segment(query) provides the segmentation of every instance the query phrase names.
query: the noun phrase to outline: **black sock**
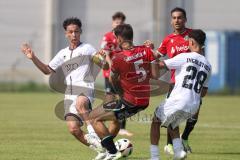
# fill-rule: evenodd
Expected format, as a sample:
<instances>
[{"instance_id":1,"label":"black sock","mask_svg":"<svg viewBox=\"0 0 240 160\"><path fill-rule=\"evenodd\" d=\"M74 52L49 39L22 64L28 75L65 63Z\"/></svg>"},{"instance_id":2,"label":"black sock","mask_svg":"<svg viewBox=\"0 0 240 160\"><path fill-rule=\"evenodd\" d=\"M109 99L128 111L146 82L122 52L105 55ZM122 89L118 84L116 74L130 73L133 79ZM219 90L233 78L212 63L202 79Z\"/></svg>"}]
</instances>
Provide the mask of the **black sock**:
<instances>
[{"instance_id":1,"label":"black sock","mask_svg":"<svg viewBox=\"0 0 240 160\"><path fill-rule=\"evenodd\" d=\"M167 130L167 144L173 144L172 141L170 134L169 134Z\"/></svg>"},{"instance_id":2,"label":"black sock","mask_svg":"<svg viewBox=\"0 0 240 160\"><path fill-rule=\"evenodd\" d=\"M197 119L195 119L191 118L187 120L185 128L183 133L181 137L182 139L187 140L188 140L188 138L191 132L194 128L195 124L197 123Z\"/></svg>"},{"instance_id":3,"label":"black sock","mask_svg":"<svg viewBox=\"0 0 240 160\"><path fill-rule=\"evenodd\" d=\"M101 142L102 146L106 148L110 154L114 154L117 153L117 150L113 141L113 136L107 136L103 138Z\"/></svg>"},{"instance_id":4,"label":"black sock","mask_svg":"<svg viewBox=\"0 0 240 160\"><path fill-rule=\"evenodd\" d=\"M125 129L126 127L126 119L123 119L120 123L120 129Z\"/></svg>"}]
</instances>

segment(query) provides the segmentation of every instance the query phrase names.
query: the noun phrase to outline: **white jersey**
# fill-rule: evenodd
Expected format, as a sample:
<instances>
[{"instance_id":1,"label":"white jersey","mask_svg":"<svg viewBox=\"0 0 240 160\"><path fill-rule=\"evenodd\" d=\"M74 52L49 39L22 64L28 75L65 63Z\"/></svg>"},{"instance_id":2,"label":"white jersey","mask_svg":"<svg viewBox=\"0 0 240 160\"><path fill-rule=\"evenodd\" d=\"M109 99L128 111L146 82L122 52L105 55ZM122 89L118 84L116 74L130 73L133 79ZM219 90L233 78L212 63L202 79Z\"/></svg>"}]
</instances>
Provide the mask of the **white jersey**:
<instances>
[{"instance_id":1,"label":"white jersey","mask_svg":"<svg viewBox=\"0 0 240 160\"><path fill-rule=\"evenodd\" d=\"M88 88L92 90L94 89L94 84L96 77L100 70L98 66L93 63L92 58L95 55L96 51L90 44L82 43L76 48L77 49L72 50L67 47L66 48L59 51L49 64L49 67L55 71L56 71L60 66L64 75L65 83L67 87L65 94L76 95L76 94L80 95L79 90L83 90L78 87L81 87Z\"/></svg>"},{"instance_id":2,"label":"white jersey","mask_svg":"<svg viewBox=\"0 0 240 160\"><path fill-rule=\"evenodd\" d=\"M201 92L203 87L208 87L208 84L209 78L211 74L211 66L210 64L204 56L199 54L195 52L191 52L189 53L182 53L170 59L164 61L168 69L175 69L175 84L174 88L171 93L169 98L165 101L170 101L175 102L180 106L186 106L185 111L191 113L191 108L195 108L200 105Z\"/></svg>"}]
</instances>

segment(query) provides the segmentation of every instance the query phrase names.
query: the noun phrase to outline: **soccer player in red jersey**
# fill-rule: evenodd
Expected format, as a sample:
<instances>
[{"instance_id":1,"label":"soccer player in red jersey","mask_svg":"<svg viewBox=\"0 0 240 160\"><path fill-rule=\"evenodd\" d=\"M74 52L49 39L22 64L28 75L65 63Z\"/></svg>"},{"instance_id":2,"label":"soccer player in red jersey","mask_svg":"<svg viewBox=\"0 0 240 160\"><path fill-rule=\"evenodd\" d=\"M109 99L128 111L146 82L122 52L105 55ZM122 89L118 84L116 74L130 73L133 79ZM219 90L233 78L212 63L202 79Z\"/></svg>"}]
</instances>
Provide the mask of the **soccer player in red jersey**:
<instances>
[{"instance_id":1,"label":"soccer player in red jersey","mask_svg":"<svg viewBox=\"0 0 240 160\"><path fill-rule=\"evenodd\" d=\"M103 38L101 44L101 49L103 49L107 54L106 53L106 58L107 62L111 65L112 63L111 59L114 53L116 53L113 51L120 51L120 49L118 46L116 37L113 32L113 30L111 31L106 33ZM110 68L107 70L103 70L103 75L105 82L105 101L107 102L114 101L117 96L113 88L113 87L109 81L110 71L111 70ZM126 17L123 12L117 12L113 14L112 19L112 29L116 28L118 25L123 24L124 24ZM118 134L120 135L131 136L134 134L132 133L127 130L126 129L126 121L124 120L120 122L120 129Z\"/></svg>"},{"instance_id":2,"label":"soccer player in red jersey","mask_svg":"<svg viewBox=\"0 0 240 160\"><path fill-rule=\"evenodd\" d=\"M184 9L176 7L172 10L171 11L171 24L174 30L174 32L165 37L163 41L157 50L157 52L160 56L164 56L166 55L170 58L172 58L179 54L186 52L190 52L189 47L188 36L192 29L186 28L186 26L185 25L187 21L186 12ZM192 152L190 147L188 143L188 139L189 135L193 129L197 121L199 112L197 112L192 118L188 119L183 133L181 137L182 140L186 151L190 154ZM168 134L167 140L167 144L164 148L165 153L174 155L173 150L172 141L170 135ZM171 92L174 87L175 81L175 70L171 70L171 82L167 98L170 96ZM151 142L152 145L158 145L158 143L159 139L157 135ZM160 125L156 122L152 122L152 125L158 126Z\"/></svg>"},{"instance_id":3,"label":"soccer player in red jersey","mask_svg":"<svg viewBox=\"0 0 240 160\"><path fill-rule=\"evenodd\" d=\"M101 139L102 146L106 148L108 152L108 154L105 160L111 159L112 160L121 158L121 153L117 151L117 150L114 144L113 139L116 135L119 125L118 121L132 116L137 113L147 108L149 104L150 94L150 86L149 81L151 77L155 77L156 73L153 66L154 66L151 62L155 59L152 51L150 47L142 46L133 46L133 30L130 24L123 24L118 26L113 30L117 38L118 43L121 49L121 51L116 52L112 58L111 75L110 79L116 91L120 96L120 100L110 102L102 105L94 109L90 114L90 118L94 121L93 126L96 132ZM109 129L104 125L103 121L114 121L114 126L109 126Z\"/></svg>"}]
</instances>

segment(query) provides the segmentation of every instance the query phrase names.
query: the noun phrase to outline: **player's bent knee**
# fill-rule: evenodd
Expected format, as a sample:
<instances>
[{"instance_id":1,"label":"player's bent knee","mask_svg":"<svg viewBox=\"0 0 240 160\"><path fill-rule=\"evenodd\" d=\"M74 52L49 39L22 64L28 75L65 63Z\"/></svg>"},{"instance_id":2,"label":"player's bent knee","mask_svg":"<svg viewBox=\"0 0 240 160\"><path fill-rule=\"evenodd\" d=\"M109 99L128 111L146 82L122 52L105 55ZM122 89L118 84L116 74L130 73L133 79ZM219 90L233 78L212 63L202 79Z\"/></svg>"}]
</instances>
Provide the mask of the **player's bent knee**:
<instances>
[{"instance_id":1,"label":"player's bent knee","mask_svg":"<svg viewBox=\"0 0 240 160\"><path fill-rule=\"evenodd\" d=\"M157 118L155 114L154 117L152 119L152 124L155 124L160 125L161 123L160 119L158 117Z\"/></svg>"},{"instance_id":2,"label":"player's bent knee","mask_svg":"<svg viewBox=\"0 0 240 160\"><path fill-rule=\"evenodd\" d=\"M75 126L68 126L68 128L69 132L73 135L78 135L83 134L83 133L79 127Z\"/></svg>"},{"instance_id":3,"label":"player's bent knee","mask_svg":"<svg viewBox=\"0 0 240 160\"><path fill-rule=\"evenodd\" d=\"M187 125L192 128L194 128L194 127L196 124L198 120L199 119L189 118L187 121Z\"/></svg>"}]
</instances>

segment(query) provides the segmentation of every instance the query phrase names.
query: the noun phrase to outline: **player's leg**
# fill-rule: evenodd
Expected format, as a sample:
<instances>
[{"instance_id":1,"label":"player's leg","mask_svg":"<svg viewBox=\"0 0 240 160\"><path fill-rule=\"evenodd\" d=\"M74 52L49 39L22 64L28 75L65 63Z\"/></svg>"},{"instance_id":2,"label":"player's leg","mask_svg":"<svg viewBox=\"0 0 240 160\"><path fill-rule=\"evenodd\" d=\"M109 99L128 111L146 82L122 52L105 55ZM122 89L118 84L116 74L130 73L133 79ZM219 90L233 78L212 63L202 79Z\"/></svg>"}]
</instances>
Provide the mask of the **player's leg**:
<instances>
[{"instance_id":1,"label":"player's leg","mask_svg":"<svg viewBox=\"0 0 240 160\"><path fill-rule=\"evenodd\" d=\"M150 139L151 143L150 150L151 156L151 160L159 160L160 157L158 143L159 145L160 135L160 127L161 123L159 119L158 119L155 114L152 120L150 132Z\"/></svg>"},{"instance_id":2,"label":"player's leg","mask_svg":"<svg viewBox=\"0 0 240 160\"><path fill-rule=\"evenodd\" d=\"M173 144L172 139L169 132L168 131L167 129L167 143L164 147L164 152L169 155L174 155Z\"/></svg>"},{"instance_id":3,"label":"player's leg","mask_svg":"<svg viewBox=\"0 0 240 160\"><path fill-rule=\"evenodd\" d=\"M98 153L96 157L95 156L95 160L99 160L105 158L106 156L106 150L102 147L100 138L98 136L93 128L91 123L91 119L89 119L89 113L92 111L91 102L90 98L85 96L86 95L82 94L78 96L76 102L76 109L78 113L82 118L87 126L88 134L85 134L84 138L86 139L87 143L91 144L90 145L90 148L94 149Z\"/></svg>"},{"instance_id":4,"label":"player's leg","mask_svg":"<svg viewBox=\"0 0 240 160\"><path fill-rule=\"evenodd\" d=\"M172 139L167 129L167 143L164 147L164 152L169 155L173 155L174 153L173 148L173 144ZM168 99L173 89L175 84L173 83L172 82L169 86L169 90L167 96Z\"/></svg>"},{"instance_id":5,"label":"player's leg","mask_svg":"<svg viewBox=\"0 0 240 160\"><path fill-rule=\"evenodd\" d=\"M120 126L119 135L125 136L129 136L129 137L133 136L133 133L132 133L126 129L126 119L125 119L121 121L120 122Z\"/></svg>"},{"instance_id":6,"label":"player's leg","mask_svg":"<svg viewBox=\"0 0 240 160\"><path fill-rule=\"evenodd\" d=\"M106 103L116 100L117 96L115 91L114 88L111 83L110 83L108 78L105 78L105 101ZM127 130L126 129L126 121L125 119L119 122L120 124L120 129L118 133L120 135L132 136L133 134Z\"/></svg>"},{"instance_id":7,"label":"player's leg","mask_svg":"<svg viewBox=\"0 0 240 160\"><path fill-rule=\"evenodd\" d=\"M157 107L154 113L154 117L153 117L151 125L150 133L151 147L150 145L151 160L158 160L160 159L159 146L158 146L160 138L160 127L162 123L166 118L164 111L165 102L163 102Z\"/></svg>"},{"instance_id":8,"label":"player's leg","mask_svg":"<svg viewBox=\"0 0 240 160\"><path fill-rule=\"evenodd\" d=\"M117 159L122 157L121 153L117 151L113 141L114 136L111 135L111 134L103 122L106 121L116 121L124 119L134 115L142 110L143 110L148 106L139 107L141 106L131 106L125 102L121 100L121 101L110 102L94 109L90 114L90 118L94 120L93 126L98 135L102 140L101 142L104 147L108 150L109 154L106 158L106 160L111 159Z\"/></svg>"},{"instance_id":9,"label":"player's leg","mask_svg":"<svg viewBox=\"0 0 240 160\"><path fill-rule=\"evenodd\" d=\"M77 96L75 95L65 95L64 104L64 111L65 109L64 117L67 123L67 126L70 133L78 140L82 143L88 146L89 145L85 139L84 138L85 133L81 130L81 128L83 125L83 120L78 113L76 109L76 104Z\"/></svg>"},{"instance_id":10,"label":"player's leg","mask_svg":"<svg viewBox=\"0 0 240 160\"><path fill-rule=\"evenodd\" d=\"M90 114L90 120L91 118L93 122L93 126L96 132L100 138L101 140L102 145L107 149L110 154L116 154L117 152L117 150L114 144L113 140L114 136L112 136L108 129L103 122L106 121L117 121L117 120L113 111L111 110L106 110L103 105L101 105L97 107L93 109L93 110ZM117 104L117 102L110 102L109 105L112 105L113 108L115 108Z\"/></svg>"},{"instance_id":11,"label":"player's leg","mask_svg":"<svg viewBox=\"0 0 240 160\"><path fill-rule=\"evenodd\" d=\"M115 137L116 137L119 132L120 128L120 124L119 121L110 121L108 125L108 127L109 133Z\"/></svg>"},{"instance_id":12,"label":"player's leg","mask_svg":"<svg viewBox=\"0 0 240 160\"><path fill-rule=\"evenodd\" d=\"M85 139L84 137L85 133L81 130L81 127L83 124L81 120L82 119L80 119L76 116L68 114L70 115L66 116L66 120L68 129L71 134L78 140L83 144L87 146L89 146L89 145Z\"/></svg>"},{"instance_id":13,"label":"player's leg","mask_svg":"<svg viewBox=\"0 0 240 160\"><path fill-rule=\"evenodd\" d=\"M174 160L182 159L186 158L187 155L185 151L184 152L184 148L182 142L180 138L179 127L175 127L174 130L171 126L171 124L168 128L168 132L171 136L173 142L174 156Z\"/></svg>"},{"instance_id":14,"label":"player's leg","mask_svg":"<svg viewBox=\"0 0 240 160\"><path fill-rule=\"evenodd\" d=\"M193 130L196 123L197 123L198 117L199 112L198 111L195 115L187 120L185 128L183 134L181 136L184 146L184 147L187 152L188 153L192 153L192 150L189 144L188 139L190 134Z\"/></svg>"},{"instance_id":15,"label":"player's leg","mask_svg":"<svg viewBox=\"0 0 240 160\"><path fill-rule=\"evenodd\" d=\"M190 134L193 130L197 122L200 109L200 106L199 109L197 113L193 116L187 120L185 128L183 134L182 133L181 138L183 142L184 147L187 152L188 153L192 153L192 150L189 144L188 139Z\"/></svg>"}]
</instances>

